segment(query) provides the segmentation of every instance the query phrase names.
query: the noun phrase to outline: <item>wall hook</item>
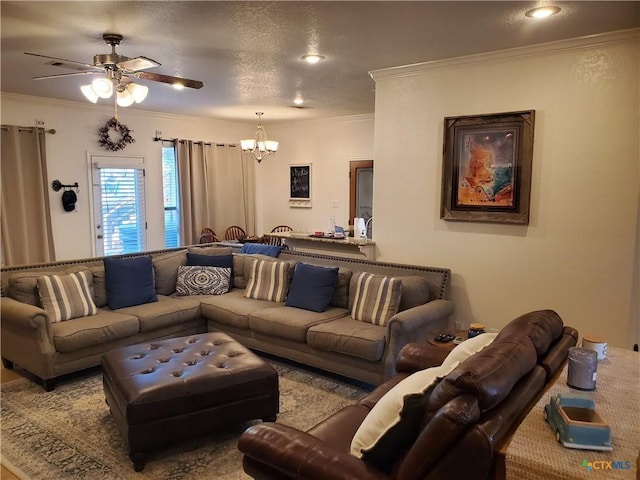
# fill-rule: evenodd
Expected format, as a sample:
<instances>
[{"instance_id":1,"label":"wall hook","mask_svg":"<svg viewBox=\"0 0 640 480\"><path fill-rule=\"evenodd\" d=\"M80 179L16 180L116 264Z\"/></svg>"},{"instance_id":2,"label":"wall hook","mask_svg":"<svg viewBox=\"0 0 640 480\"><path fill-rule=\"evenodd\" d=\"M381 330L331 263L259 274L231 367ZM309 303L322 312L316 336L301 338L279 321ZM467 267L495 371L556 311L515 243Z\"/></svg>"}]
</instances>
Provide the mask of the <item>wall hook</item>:
<instances>
[{"instance_id":1,"label":"wall hook","mask_svg":"<svg viewBox=\"0 0 640 480\"><path fill-rule=\"evenodd\" d=\"M68 189L75 188L78 193L79 191L79 186L78 182L69 185L63 184L57 179L53 181L51 185L53 190L57 192L58 191L63 188Z\"/></svg>"}]
</instances>

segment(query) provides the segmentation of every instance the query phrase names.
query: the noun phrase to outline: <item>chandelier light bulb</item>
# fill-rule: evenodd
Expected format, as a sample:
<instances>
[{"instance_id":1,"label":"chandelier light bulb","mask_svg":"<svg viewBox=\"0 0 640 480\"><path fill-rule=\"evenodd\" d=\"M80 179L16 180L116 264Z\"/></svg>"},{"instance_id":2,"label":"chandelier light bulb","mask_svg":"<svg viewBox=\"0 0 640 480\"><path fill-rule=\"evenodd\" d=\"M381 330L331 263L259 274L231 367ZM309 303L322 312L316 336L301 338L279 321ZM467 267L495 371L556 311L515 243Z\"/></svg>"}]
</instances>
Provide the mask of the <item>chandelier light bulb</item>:
<instances>
[{"instance_id":1,"label":"chandelier light bulb","mask_svg":"<svg viewBox=\"0 0 640 480\"><path fill-rule=\"evenodd\" d=\"M88 100L93 103L97 103L97 102L99 98L93 90L91 85L85 85L81 87L81 91L87 100Z\"/></svg>"},{"instance_id":2,"label":"chandelier light bulb","mask_svg":"<svg viewBox=\"0 0 640 480\"><path fill-rule=\"evenodd\" d=\"M132 94L126 89L122 90L124 91L119 91L116 93L117 99L117 105L121 107L126 107L131 106L134 102L134 98Z\"/></svg>"},{"instance_id":3,"label":"chandelier light bulb","mask_svg":"<svg viewBox=\"0 0 640 480\"><path fill-rule=\"evenodd\" d=\"M131 82L127 87L128 92L131 94L135 103L141 103L146 97L148 93L148 87Z\"/></svg>"},{"instance_id":4,"label":"chandelier light bulb","mask_svg":"<svg viewBox=\"0 0 640 480\"><path fill-rule=\"evenodd\" d=\"M113 86L112 81L105 78L97 78L91 82L91 87L96 95L101 98L110 98L113 93Z\"/></svg>"}]
</instances>

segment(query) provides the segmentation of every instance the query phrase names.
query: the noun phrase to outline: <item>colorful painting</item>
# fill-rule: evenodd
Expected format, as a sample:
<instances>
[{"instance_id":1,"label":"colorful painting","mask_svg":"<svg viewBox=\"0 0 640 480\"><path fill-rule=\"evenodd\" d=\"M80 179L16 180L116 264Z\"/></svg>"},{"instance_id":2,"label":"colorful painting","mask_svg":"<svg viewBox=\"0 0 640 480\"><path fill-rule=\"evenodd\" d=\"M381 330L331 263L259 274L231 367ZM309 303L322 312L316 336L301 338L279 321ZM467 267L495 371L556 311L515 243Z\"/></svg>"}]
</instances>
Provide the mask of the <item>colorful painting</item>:
<instances>
[{"instance_id":1,"label":"colorful painting","mask_svg":"<svg viewBox=\"0 0 640 480\"><path fill-rule=\"evenodd\" d=\"M534 123L534 110L529 111L445 118L441 219L448 220L525 224L529 222L529 210Z\"/></svg>"},{"instance_id":2,"label":"colorful painting","mask_svg":"<svg viewBox=\"0 0 640 480\"><path fill-rule=\"evenodd\" d=\"M460 135L460 163L458 171L456 202L458 206L492 206L511 207L515 205L514 191L515 175L514 165L516 158L517 131L513 129L475 132Z\"/></svg>"}]
</instances>

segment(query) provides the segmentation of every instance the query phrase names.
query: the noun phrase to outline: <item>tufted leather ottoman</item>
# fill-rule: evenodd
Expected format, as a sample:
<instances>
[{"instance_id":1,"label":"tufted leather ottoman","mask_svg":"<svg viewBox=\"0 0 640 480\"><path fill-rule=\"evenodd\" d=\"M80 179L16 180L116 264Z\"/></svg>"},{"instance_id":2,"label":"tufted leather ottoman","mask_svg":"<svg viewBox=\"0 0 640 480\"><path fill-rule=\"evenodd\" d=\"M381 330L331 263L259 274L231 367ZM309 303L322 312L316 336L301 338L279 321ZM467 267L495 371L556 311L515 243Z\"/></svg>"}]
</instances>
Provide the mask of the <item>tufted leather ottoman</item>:
<instances>
[{"instance_id":1,"label":"tufted leather ottoman","mask_svg":"<svg viewBox=\"0 0 640 480\"><path fill-rule=\"evenodd\" d=\"M279 410L278 373L268 364L224 333L213 332L114 349L102 357L104 393L114 419L127 445L135 471L143 470L145 462L145 453L164 445L233 426L254 419L274 421Z\"/></svg>"}]
</instances>

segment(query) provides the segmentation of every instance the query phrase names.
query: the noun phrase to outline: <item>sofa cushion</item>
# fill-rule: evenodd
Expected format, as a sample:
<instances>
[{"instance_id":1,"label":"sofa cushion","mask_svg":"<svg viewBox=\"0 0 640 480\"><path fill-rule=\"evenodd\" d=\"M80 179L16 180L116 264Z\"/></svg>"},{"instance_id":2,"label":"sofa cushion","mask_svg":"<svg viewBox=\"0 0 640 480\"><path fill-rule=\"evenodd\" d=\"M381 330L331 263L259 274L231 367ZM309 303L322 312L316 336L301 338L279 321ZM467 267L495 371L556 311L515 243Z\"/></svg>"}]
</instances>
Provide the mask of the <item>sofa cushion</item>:
<instances>
[{"instance_id":1,"label":"sofa cushion","mask_svg":"<svg viewBox=\"0 0 640 480\"><path fill-rule=\"evenodd\" d=\"M90 287L92 283L92 275L90 271L82 271L77 273L43 276L36 279L42 307L47 313L51 322L58 322L80 317L96 315L97 310Z\"/></svg>"},{"instance_id":2,"label":"sofa cushion","mask_svg":"<svg viewBox=\"0 0 640 480\"><path fill-rule=\"evenodd\" d=\"M249 327L248 315L256 311L274 307L282 304L263 300L249 299L245 297L244 290L236 289L232 289L228 294L217 296L205 296L200 298L201 309L201 313L204 318L237 328L247 330Z\"/></svg>"},{"instance_id":3,"label":"sofa cushion","mask_svg":"<svg viewBox=\"0 0 640 480\"><path fill-rule=\"evenodd\" d=\"M82 271L89 271L88 267L79 265L77 266L71 266L53 267L49 270L29 270L15 273L10 276L8 281L9 295L14 299L20 302L39 307L41 307L40 299L37 284L37 279L42 276L47 275L56 275L68 273L72 273Z\"/></svg>"},{"instance_id":4,"label":"sofa cushion","mask_svg":"<svg viewBox=\"0 0 640 480\"><path fill-rule=\"evenodd\" d=\"M139 332L145 332L155 330L177 324L188 322L200 318L200 306L198 302L192 299L157 296L158 301L119 309L118 312L128 314L137 317L139 321Z\"/></svg>"},{"instance_id":5,"label":"sofa cushion","mask_svg":"<svg viewBox=\"0 0 640 480\"><path fill-rule=\"evenodd\" d=\"M347 315L347 310L336 307L332 307L323 312L317 312L284 306L276 307L258 310L249 315L249 327L252 331L264 334L268 336L282 338L304 343L307 337L307 332L310 327Z\"/></svg>"},{"instance_id":6,"label":"sofa cushion","mask_svg":"<svg viewBox=\"0 0 640 480\"><path fill-rule=\"evenodd\" d=\"M316 349L335 352L375 362L382 359L386 343L387 327L378 326L370 323L357 321L347 315L329 322L316 325L310 328L307 334L307 343Z\"/></svg>"},{"instance_id":7,"label":"sofa cushion","mask_svg":"<svg viewBox=\"0 0 640 480\"><path fill-rule=\"evenodd\" d=\"M231 268L227 268L208 266L182 266L178 268L178 274L176 286L176 293L179 296L192 295L220 295L228 292L230 286Z\"/></svg>"},{"instance_id":8,"label":"sofa cushion","mask_svg":"<svg viewBox=\"0 0 640 480\"><path fill-rule=\"evenodd\" d=\"M442 363L443 366L458 363L463 363L468 358L481 350L491 343L496 337L498 333L484 333L471 338L464 341L458 345L450 352Z\"/></svg>"},{"instance_id":9,"label":"sofa cushion","mask_svg":"<svg viewBox=\"0 0 640 480\"><path fill-rule=\"evenodd\" d=\"M352 271L348 269L340 267L338 271L338 277L336 287L331 301L331 305L343 308L349 308L349 288L350 282L352 275Z\"/></svg>"},{"instance_id":10,"label":"sofa cushion","mask_svg":"<svg viewBox=\"0 0 640 480\"><path fill-rule=\"evenodd\" d=\"M285 304L288 306L300 308L317 312L322 312L328 307L332 299L336 286L338 278L338 267L325 267L306 264L302 263L298 263L295 268L293 278Z\"/></svg>"},{"instance_id":11,"label":"sofa cushion","mask_svg":"<svg viewBox=\"0 0 640 480\"><path fill-rule=\"evenodd\" d=\"M254 260L250 268L249 278L245 292L245 296L248 298L278 302L282 302L285 300L289 284L289 263L277 261L273 262L262 260Z\"/></svg>"},{"instance_id":12,"label":"sofa cushion","mask_svg":"<svg viewBox=\"0 0 640 480\"><path fill-rule=\"evenodd\" d=\"M205 266L229 268L230 270L233 266L233 254L219 254L203 255L191 253L187 253L187 259L186 266Z\"/></svg>"},{"instance_id":13,"label":"sofa cushion","mask_svg":"<svg viewBox=\"0 0 640 480\"><path fill-rule=\"evenodd\" d=\"M501 341L497 339L461 364L444 379L433 391L428 403L428 412L435 412L448 402L456 397L467 394L477 398L481 412L489 410L502 402L509 394L516 383L536 366L537 356L533 343L527 338L525 333L520 341Z\"/></svg>"},{"instance_id":14,"label":"sofa cushion","mask_svg":"<svg viewBox=\"0 0 640 480\"><path fill-rule=\"evenodd\" d=\"M107 294L107 301L109 308L116 309L158 301L154 285L154 276L151 256L145 256L129 258L104 258L105 273Z\"/></svg>"},{"instance_id":15,"label":"sofa cushion","mask_svg":"<svg viewBox=\"0 0 640 480\"><path fill-rule=\"evenodd\" d=\"M274 257L278 257L283 247L279 246L253 243L245 243L242 247L240 253L253 254L260 254L269 256Z\"/></svg>"},{"instance_id":16,"label":"sofa cushion","mask_svg":"<svg viewBox=\"0 0 640 480\"><path fill-rule=\"evenodd\" d=\"M99 309L96 315L88 317L81 317L63 322L52 324L52 338L57 352L68 353L125 338L131 337L139 332L139 321L135 316L106 310Z\"/></svg>"},{"instance_id":17,"label":"sofa cushion","mask_svg":"<svg viewBox=\"0 0 640 480\"><path fill-rule=\"evenodd\" d=\"M402 284L402 293L398 311L403 311L427 303L431 300L431 293L429 283L426 278L418 276L403 276L398 278Z\"/></svg>"},{"instance_id":18,"label":"sofa cushion","mask_svg":"<svg viewBox=\"0 0 640 480\"><path fill-rule=\"evenodd\" d=\"M384 326L397 312L399 307L402 291L402 284L400 280L396 278L367 273L365 272L360 272L353 276L351 281L350 290L354 290L354 300L351 315L355 320L372 323L376 325Z\"/></svg>"},{"instance_id":19,"label":"sofa cushion","mask_svg":"<svg viewBox=\"0 0 640 480\"><path fill-rule=\"evenodd\" d=\"M152 261L154 272L156 294L165 295L171 295L176 289L176 284L178 267L185 265L187 260L187 252L185 250L177 252L173 252L153 257Z\"/></svg>"},{"instance_id":20,"label":"sofa cushion","mask_svg":"<svg viewBox=\"0 0 640 480\"><path fill-rule=\"evenodd\" d=\"M208 247L200 247L194 246L188 248L188 253L192 253L200 255L228 255L233 253L233 248L229 247L212 246Z\"/></svg>"},{"instance_id":21,"label":"sofa cushion","mask_svg":"<svg viewBox=\"0 0 640 480\"><path fill-rule=\"evenodd\" d=\"M250 272L250 268L254 259L261 259L269 261L275 261L277 260L273 257L257 254L233 254L233 265L232 269L233 281L233 287L241 289L245 289L246 288Z\"/></svg>"},{"instance_id":22,"label":"sofa cushion","mask_svg":"<svg viewBox=\"0 0 640 480\"><path fill-rule=\"evenodd\" d=\"M388 472L397 456L416 440L419 432L420 421L424 413L425 398L439 379L445 377L457 364L435 367L417 372L407 377L386 393L376 404L368 414L353 437L350 448L351 454L375 466L379 469Z\"/></svg>"},{"instance_id":23,"label":"sofa cushion","mask_svg":"<svg viewBox=\"0 0 640 480\"><path fill-rule=\"evenodd\" d=\"M99 266L90 268L91 273L93 278L94 302L99 309L107 305L106 280L105 275L104 264Z\"/></svg>"}]
</instances>

